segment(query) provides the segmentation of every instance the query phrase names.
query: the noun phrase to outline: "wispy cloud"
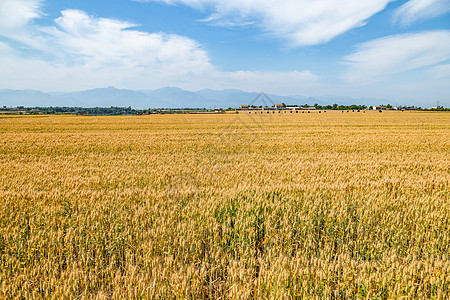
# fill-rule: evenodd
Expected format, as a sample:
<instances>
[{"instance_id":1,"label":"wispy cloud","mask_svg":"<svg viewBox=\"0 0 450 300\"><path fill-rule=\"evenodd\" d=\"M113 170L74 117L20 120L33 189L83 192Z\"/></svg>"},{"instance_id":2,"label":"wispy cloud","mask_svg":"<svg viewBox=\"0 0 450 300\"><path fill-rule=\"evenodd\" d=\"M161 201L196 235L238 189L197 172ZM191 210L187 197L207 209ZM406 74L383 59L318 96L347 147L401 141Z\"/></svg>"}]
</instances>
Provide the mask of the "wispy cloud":
<instances>
[{"instance_id":1,"label":"wispy cloud","mask_svg":"<svg viewBox=\"0 0 450 300\"><path fill-rule=\"evenodd\" d=\"M32 20L41 16L42 14L40 9L41 5L41 1L35 0L2 0L0 3L0 29L3 34L9 30L16 30L19 28L23 27L27 24Z\"/></svg>"},{"instance_id":2,"label":"wispy cloud","mask_svg":"<svg viewBox=\"0 0 450 300\"><path fill-rule=\"evenodd\" d=\"M354 28L364 26L370 17L383 10L391 0L369 0L365 1L355 0L344 0L340 1L330 0L283 0L277 1L265 0L147 0L136 0L140 2L148 2L152 1L163 2L170 4L184 4L195 8L212 9L213 11L205 20L214 24L225 26L244 26L249 24L262 27L265 32L288 40L292 46L304 46L325 43L338 36Z\"/></svg>"},{"instance_id":3,"label":"wispy cloud","mask_svg":"<svg viewBox=\"0 0 450 300\"><path fill-rule=\"evenodd\" d=\"M405 26L414 23L414 22L436 17L446 14L450 12L450 0L411 0L399 7L395 13L395 20Z\"/></svg>"},{"instance_id":4,"label":"wispy cloud","mask_svg":"<svg viewBox=\"0 0 450 300\"><path fill-rule=\"evenodd\" d=\"M35 35L33 31L33 23L35 19L42 17L45 15L41 10L42 2L41 0L0 0L0 36L6 37L12 40L37 48L40 47L41 37Z\"/></svg>"},{"instance_id":5,"label":"wispy cloud","mask_svg":"<svg viewBox=\"0 0 450 300\"><path fill-rule=\"evenodd\" d=\"M352 82L365 83L370 83L385 78L394 74L442 63L450 59L450 30L443 30L441 31L436 31L396 35L378 39L365 43L359 45L354 53L345 58L345 63L350 67L344 76L348 80Z\"/></svg>"},{"instance_id":6,"label":"wispy cloud","mask_svg":"<svg viewBox=\"0 0 450 300\"><path fill-rule=\"evenodd\" d=\"M445 78L450 79L450 64L444 64L442 65L436 66L430 69L428 73L429 74L435 78Z\"/></svg>"}]
</instances>

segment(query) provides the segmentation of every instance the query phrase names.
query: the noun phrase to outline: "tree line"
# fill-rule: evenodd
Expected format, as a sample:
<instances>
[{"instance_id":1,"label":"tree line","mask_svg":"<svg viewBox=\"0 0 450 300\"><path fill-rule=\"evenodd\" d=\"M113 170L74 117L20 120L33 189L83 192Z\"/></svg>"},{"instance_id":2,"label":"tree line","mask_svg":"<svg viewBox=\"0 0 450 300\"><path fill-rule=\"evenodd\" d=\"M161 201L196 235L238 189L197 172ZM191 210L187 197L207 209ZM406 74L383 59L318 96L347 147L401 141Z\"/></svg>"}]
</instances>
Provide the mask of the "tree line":
<instances>
[{"instance_id":1,"label":"tree line","mask_svg":"<svg viewBox=\"0 0 450 300\"><path fill-rule=\"evenodd\" d=\"M184 113L193 112L210 112L214 110L203 108L182 108L138 109L134 109L130 106L126 107L117 107L113 106L109 107L23 107L25 106L9 107L4 106L0 107L0 111L4 113L23 114L63 114L86 115L105 115L109 116L122 115L163 114ZM315 104L311 106L306 104L300 106L307 108L310 107L314 107L318 110L361 110L372 109L372 107L368 107L364 105L340 105L336 104L330 105L323 105ZM450 108L446 108L441 106L434 108L414 108L418 110L433 111L450 111ZM299 107L299 105L287 105L287 107ZM230 111L235 109L231 107L225 110ZM411 107L400 107L401 110L403 108L408 109ZM215 110L223 111L222 109L217 109ZM392 108L387 106L388 109Z\"/></svg>"}]
</instances>

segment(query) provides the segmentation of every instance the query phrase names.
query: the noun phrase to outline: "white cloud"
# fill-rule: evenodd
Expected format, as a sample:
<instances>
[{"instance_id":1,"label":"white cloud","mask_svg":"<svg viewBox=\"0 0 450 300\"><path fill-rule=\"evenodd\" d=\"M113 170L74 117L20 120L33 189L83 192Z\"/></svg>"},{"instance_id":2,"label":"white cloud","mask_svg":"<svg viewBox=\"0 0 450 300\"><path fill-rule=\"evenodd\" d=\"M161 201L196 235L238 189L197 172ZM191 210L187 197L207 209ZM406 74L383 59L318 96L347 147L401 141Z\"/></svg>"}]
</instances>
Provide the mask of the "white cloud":
<instances>
[{"instance_id":1,"label":"white cloud","mask_svg":"<svg viewBox=\"0 0 450 300\"><path fill-rule=\"evenodd\" d=\"M65 10L55 21L55 26L40 27L33 24L23 25L25 31L32 33L32 40L20 40L35 50L30 54L24 55L20 48L14 48L10 45L0 42L0 81L4 87L16 89L29 88L49 91L56 90L78 90L113 85L120 87L139 89L157 88L168 85L174 85L187 89L220 88L241 88L247 90L265 90L272 92L284 89L297 90L314 85L319 78L309 71L277 72L270 71L260 72L221 72L212 65L206 52L196 41L179 35L160 33L152 33L136 30L137 25L123 21L90 16L84 12L77 10Z\"/></svg>"},{"instance_id":2,"label":"white cloud","mask_svg":"<svg viewBox=\"0 0 450 300\"><path fill-rule=\"evenodd\" d=\"M39 48L41 40L42 39L33 32L32 27L33 20L41 17L45 14L41 10L41 0L0 0L0 35L19 42L26 44L26 45Z\"/></svg>"},{"instance_id":3,"label":"white cloud","mask_svg":"<svg viewBox=\"0 0 450 300\"><path fill-rule=\"evenodd\" d=\"M403 25L409 25L414 22L422 20L436 17L450 12L450 0L410 0L399 8L395 13L395 19Z\"/></svg>"},{"instance_id":4,"label":"white cloud","mask_svg":"<svg viewBox=\"0 0 450 300\"><path fill-rule=\"evenodd\" d=\"M80 64L88 64L93 68L116 67L124 67L135 70L150 69L155 73L161 72L162 70L180 74L204 72L212 68L206 53L194 40L181 36L162 33L150 33L129 29L137 25L116 20L92 17L81 11L75 10L64 10L60 18L56 19L58 27L46 31L53 36L53 42L58 45L68 57L73 59Z\"/></svg>"},{"instance_id":5,"label":"white cloud","mask_svg":"<svg viewBox=\"0 0 450 300\"><path fill-rule=\"evenodd\" d=\"M359 45L354 53L346 57L345 60L349 67L348 72L343 76L351 82L368 83L382 79L395 74L407 71L429 66L447 61L450 57L450 30L437 31L396 35L378 39Z\"/></svg>"},{"instance_id":6,"label":"white cloud","mask_svg":"<svg viewBox=\"0 0 450 300\"><path fill-rule=\"evenodd\" d=\"M24 79L18 78L28 78L32 85L45 83L41 78L47 78L45 86L76 88L90 87L94 84L106 84L115 83L119 85L124 82L135 81L141 84L157 79L160 81L169 78L205 73L213 69L206 52L194 41L185 37L160 33L150 33L129 29L137 25L116 20L92 17L81 11L75 10L64 10L60 18L54 20L57 26L51 27L28 26L27 30L32 31L35 39L41 40L41 45L35 48L35 55L26 57L18 50L2 47L1 59L3 60L1 73L6 77L2 83L10 82L15 87L14 81L26 83ZM39 76L34 68L45 73Z\"/></svg>"},{"instance_id":7,"label":"white cloud","mask_svg":"<svg viewBox=\"0 0 450 300\"><path fill-rule=\"evenodd\" d=\"M260 26L267 32L286 39L294 46L301 46L325 43L337 36L357 27L363 26L370 17L384 9L391 0L343 0L339 1L333 0L282 0L278 1L268 0L137 0L141 2L157 1L172 4L180 3L196 8L212 8L213 12L206 20L216 24L226 26L255 25Z\"/></svg>"},{"instance_id":8,"label":"white cloud","mask_svg":"<svg viewBox=\"0 0 450 300\"><path fill-rule=\"evenodd\" d=\"M0 31L4 33L6 30L10 30L20 28L26 25L33 19L40 17L42 14L40 10L41 1L35 0L0 0Z\"/></svg>"}]
</instances>

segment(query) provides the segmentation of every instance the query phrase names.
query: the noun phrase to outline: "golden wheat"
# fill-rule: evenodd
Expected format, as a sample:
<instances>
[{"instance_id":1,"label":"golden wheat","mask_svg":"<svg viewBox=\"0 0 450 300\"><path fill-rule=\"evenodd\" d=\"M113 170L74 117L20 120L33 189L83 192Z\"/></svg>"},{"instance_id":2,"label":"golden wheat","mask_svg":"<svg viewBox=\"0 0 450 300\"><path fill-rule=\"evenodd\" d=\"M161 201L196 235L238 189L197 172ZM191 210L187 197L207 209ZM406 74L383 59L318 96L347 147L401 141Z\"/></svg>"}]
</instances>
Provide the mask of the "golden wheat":
<instances>
[{"instance_id":1,"label":"golden wheat","mask_svg":"<svg viewBox=\"0 0 450 300\"><path fill-rule=\"evenodd\" d=\"M0 298L78 298L82 299L163 298L221 298L234 299L345 298L382 299L406 297L444 299L450 297L450 205L448 195L450 114L413 112L355 113L329 112L325 113L264 115L162 115L130 117L29 116L0 116Z\"/></svg>"}]
</instances>

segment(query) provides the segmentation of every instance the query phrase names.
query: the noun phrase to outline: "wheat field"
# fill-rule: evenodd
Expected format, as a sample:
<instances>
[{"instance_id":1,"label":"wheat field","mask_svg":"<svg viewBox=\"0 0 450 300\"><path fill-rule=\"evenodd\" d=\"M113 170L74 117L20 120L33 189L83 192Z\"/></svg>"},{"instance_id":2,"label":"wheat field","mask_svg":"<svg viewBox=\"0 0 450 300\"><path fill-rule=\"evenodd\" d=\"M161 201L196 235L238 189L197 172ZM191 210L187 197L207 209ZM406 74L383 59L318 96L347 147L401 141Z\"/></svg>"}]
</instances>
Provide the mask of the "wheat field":
<instances>
[{"instance_id":1,"label":"wheat field","mask_svg":"<svg viewBox=\"0 0 450 300\"><path fill-rule=\"evenodd\" d=\"M329 111L325 113L253 115L238 114L121 116L114 117L50 116L0 116L0 298L9 299L73 299L251 299L349 299L384 299L401 298L444 299L450 297L450 204L449 200L450 114L437 112L385 112L345 113Z\"/></svg>"}]
</instances>

